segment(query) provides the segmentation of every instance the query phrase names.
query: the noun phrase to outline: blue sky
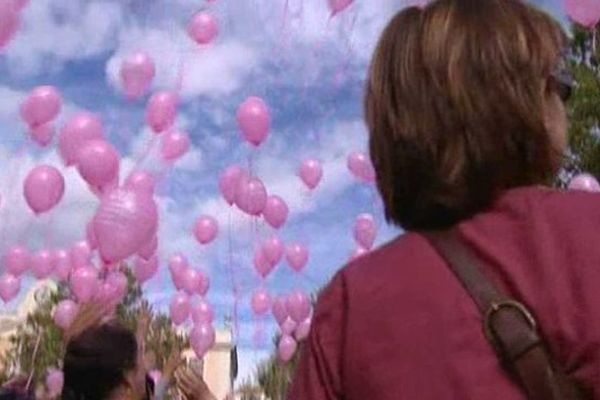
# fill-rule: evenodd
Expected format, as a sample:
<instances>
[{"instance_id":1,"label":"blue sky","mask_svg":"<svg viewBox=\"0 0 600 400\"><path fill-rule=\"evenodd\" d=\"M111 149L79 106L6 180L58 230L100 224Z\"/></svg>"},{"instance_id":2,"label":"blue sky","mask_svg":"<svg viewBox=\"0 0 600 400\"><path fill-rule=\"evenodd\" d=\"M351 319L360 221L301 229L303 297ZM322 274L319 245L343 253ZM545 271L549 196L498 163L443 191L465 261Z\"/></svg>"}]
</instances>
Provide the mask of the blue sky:
<instances>
[{"instance_id":1,"label":"blue sky","mask_svg":"<svg viewBox=\"0 0 600 400\"><path fill-rule=\"evenodd\" d=\"M54 147L41 151L27 141L17 110L26 92L35 86L49 84L59 87L67 103L58 124L83 108L102 115L110 141L117 146L123 158L123 176L135 167L166 170L153 151L142 163L138 162L152 135L144 126L144 102L130 103L123 99L118 82L118 70L121 57L135 51L146 51L154 58L158 68L154 88L175 88L179 69L184 72L181 94L184 100L177 125L190 133L194 145L190 153L165 175L156 196L161 210L160 249L163 271L146 289L158 308L166 309L173 290L164 265L171 254L179 251L211 276L212 286L208 297L218 311L220 326L231 311L233 300L227 272L231 255L241 289L239 346L242 378L248 375L256 361L270 352L270 339L263 345L252 340L257 323L248 306L250 295L259 282L252 270L252 248L274 232L259 221L258 227L222 201L217 190L218 175L227 165L252 163L256 173L264 180L270 193L282 196L290 205L293 213L281 236L284 241L301 241L310 247L311 259L305 274L297 278L283 262L265 284L273 295L299 288L310 292L322 286L348 259L355 247L351 233L355 217L364 211L375 214L380 226L379 244L400 233L394 228L385 225L374 189L355 182L345 168L347 155L354 150L365 150L367 136L361 118L362 87L368 61L378 34L388 19L407 2L399 0L357 0L347 12L329 20L326 0L286 0L273 0L218 0L210 6L202 0L33 0L25 11L23 29L0 57L0 155L3 165L0 174L2 252L12 243L28 244L33 250L43 246L64 247L83 237L84 227L98 203L74 170L64 170L67 181L67 195L54 212L37 220L27 211L20 193L23 176L38 163L61 164ZM234 118L238 105L249 95L263 96L272 108L273 128L268 142L255 153L242 142ZM195 11L207 8L218 17L222 31L214 47L199 49L184 34L185 23ZM201 250L190 235L194 220L202 214L214 215L221 223L221 235L214 246ZM311 196L303 190L296 172L302 160L310 156L324 162L325 174L322 184ZM559 0L542 0L538 3L560 16ZM275 327L269 322L259 322L269 334Z\"/></svg>"}]
</instances>

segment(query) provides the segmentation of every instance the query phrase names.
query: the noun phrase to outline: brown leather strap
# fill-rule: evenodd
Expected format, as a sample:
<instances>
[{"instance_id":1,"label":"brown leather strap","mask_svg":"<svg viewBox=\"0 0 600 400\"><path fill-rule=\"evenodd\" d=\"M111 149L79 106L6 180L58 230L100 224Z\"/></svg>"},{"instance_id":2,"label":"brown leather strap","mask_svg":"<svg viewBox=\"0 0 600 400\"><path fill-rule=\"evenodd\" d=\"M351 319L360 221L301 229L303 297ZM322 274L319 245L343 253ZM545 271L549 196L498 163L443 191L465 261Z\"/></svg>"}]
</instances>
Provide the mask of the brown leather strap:
<instances>
[{"instance_id":1,"label":"brown leather strap","mask_svg":"<svg viewBox=\"0 0 600 400\"><path fill-rule=\"evenodd\" d=\"M423 234L446 261L479 308L483 318L484 329L486 336L495 349L508 372L516 377L531 400L573 400L582 399L567 377L555 370L554 365L539 336L535 320L525 306L511 298L485 276L482 267L482 261L460 241L452 231L438 231Z\"/></svg>"}]
</instances>

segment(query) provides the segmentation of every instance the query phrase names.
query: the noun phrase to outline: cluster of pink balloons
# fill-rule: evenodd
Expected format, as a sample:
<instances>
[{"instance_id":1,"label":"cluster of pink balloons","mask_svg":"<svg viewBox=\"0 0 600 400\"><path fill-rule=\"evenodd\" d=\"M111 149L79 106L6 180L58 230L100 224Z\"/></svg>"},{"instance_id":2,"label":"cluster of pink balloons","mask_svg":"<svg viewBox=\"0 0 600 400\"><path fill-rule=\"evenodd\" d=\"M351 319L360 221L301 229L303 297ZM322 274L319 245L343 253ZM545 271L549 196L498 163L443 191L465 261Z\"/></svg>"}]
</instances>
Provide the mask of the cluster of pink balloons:
<instances>
[{"instance_id":1,"label":"cluster of pink balloons","mask_svg":"<svg viewBox=\"0 0 600 400\"><path fill-rule=\"evenodd\" d=\"M0 4L0 50L6 47L14 37L21 24L21 11L26 7L30 0L3 0Z\"/></svg>"},{"instance_id":2,"label":"cluster of pink balloons","mask_svg":"<svg viewBox=\"0 0 600 400\"><path fill-rule=\"evenodd\" d=\"M592 30L600 21L600 3L596 0L565 0L565 9L568 16L574 21L584 27Z\"/></svg>"},{"instance_id":3,"label":"cluster of pink balloons","mask_svg":"<svg viewBox=\"0 0 600 400\"><path fill-rule=\"evenodd\" d=\"M279 296L273 301L272 308L272 313L279 326L281 333L281 337L278 346L278 353L279 359L283 362L289 362L297 350L298 342L305 340L308 337L312 320L311 315L312 307L310 299L306 294L301 291L296 291L287 296Z\"/></svg>"},{"instance_id":4,"label":"cluster of pink balloons","mask_svg":"<svg viewBox=\"0 0 600 400\"><path fill-rule=\"evenodd\" d=\"M55 130L53 123L60 113L62 109L63 101L60 92L54 86L39 86L32 90L21 105L20 109L21 117L28 127L30 136L34 142L43 147L47 146L51 143L54 136Z\"/></svg>"}]
</instances>

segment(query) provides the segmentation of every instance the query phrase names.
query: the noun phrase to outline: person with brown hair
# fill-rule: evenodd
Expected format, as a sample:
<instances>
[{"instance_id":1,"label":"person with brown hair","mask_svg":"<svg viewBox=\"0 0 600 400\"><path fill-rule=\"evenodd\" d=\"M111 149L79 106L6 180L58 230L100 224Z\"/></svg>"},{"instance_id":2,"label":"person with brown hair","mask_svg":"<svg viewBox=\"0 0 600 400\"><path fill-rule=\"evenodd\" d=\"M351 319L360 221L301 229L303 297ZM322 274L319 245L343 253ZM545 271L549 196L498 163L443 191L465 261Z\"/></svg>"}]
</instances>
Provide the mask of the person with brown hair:
<instances>
[{"instance_id":1,"label":"person with brown hair","mask_svg":"<svg viewBox=\"0 0 600 400\"><path fill-rule=\"evenodd\" d=\"M404 228L407 233L381 248L353 262L338 273L318 300L311 330L288 398L292 400L437 399L476 399L495 400L600 398L600 227L600 195L581 192L566 193L550 188L567 150L567 120L565 105L573 86L564 53L568 40L558 24L548 15L520 0L435 0L423 8L411 7L400 11L384 30L374 55L366 85L365 117L370 136L370 149L388 221Z\"/></svg>"}]
</instances>

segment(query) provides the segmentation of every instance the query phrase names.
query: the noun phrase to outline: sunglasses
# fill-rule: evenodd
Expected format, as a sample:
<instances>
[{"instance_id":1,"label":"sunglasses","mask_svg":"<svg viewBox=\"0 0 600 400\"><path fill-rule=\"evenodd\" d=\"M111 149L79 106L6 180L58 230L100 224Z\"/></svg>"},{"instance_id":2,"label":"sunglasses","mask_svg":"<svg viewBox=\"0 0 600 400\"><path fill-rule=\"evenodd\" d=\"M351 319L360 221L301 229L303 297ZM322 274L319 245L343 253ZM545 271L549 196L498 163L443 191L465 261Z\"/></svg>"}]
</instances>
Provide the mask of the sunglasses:
<instances>
[{"instance_id":1,"label":"sunglasses","mask_svg":"<svg viewBox=\"0 0 600 400\"><path fill-rule=\"evenodd\" d=\"M551 80L558 95L563 102L567 102L572 96L575 85L575 80L572 74L565 65L561 65L555 72L550 75Z\"/></svg>"}]
</instances>

